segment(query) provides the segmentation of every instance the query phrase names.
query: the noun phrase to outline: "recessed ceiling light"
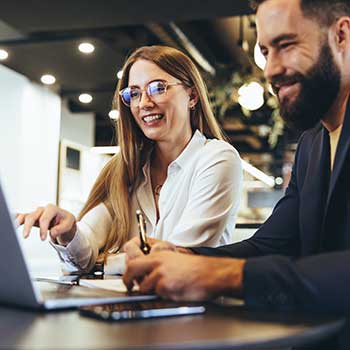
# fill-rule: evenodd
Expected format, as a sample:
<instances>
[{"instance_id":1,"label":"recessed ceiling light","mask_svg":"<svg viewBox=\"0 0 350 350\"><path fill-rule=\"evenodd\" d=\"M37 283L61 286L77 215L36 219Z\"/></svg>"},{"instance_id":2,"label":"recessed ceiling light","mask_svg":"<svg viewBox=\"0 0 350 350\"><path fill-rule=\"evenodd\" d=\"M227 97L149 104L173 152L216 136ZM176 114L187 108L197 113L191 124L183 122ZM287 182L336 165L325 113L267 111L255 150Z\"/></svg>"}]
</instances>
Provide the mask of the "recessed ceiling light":
<instances>
[{"instance_id":1,"label":"recessed ceiling light","mask_svg":"<svg viewBox=\"0 0 350 350\"><path fill-rule=\"evenodd\" d=\"M108 115L109 115L110 119L117 120L119 119L119 111L115 109L114 109L110 111Z\"/></svg>"},{"instance_id":2,"label":"recessed ceiling light","mask_svg":"<svg viewBox=\"0 0 350 350\"><path fill-rule=\"evenodd\" d=\"M86 42L82 43L78 46L79 50L83 53L87 54L91 54L95 49L94 45L90 43Z\"/></svg>"},{"instance_id":3,"label":"recessed ceiling light","mask_svg":"<svg viewBox=\"0 0 350 350\"><path fill-rule=\"evenodd\" d=\"M118 79L121 79L123 74L123 70L119 70L117 74Z\"/></svg>"},{"instance_id":4,"label":"recessed ceiling light","mask_svg":"<svg viewBox=\"0 0 350 350\"><path fill-rule=\"evenodd\" d=\"M6 60L8 57L9 56L7 51L3 49L0 49L0 60Z\"/></svg>"},{"instance_id":5,"label":"recessed ceiling light","mask_svg":"<svg viewBox=\"0 0 350 350\"><path fill-rule=\"evenodd\" d=\"M90 94L84 93L79 96L79 101L82 103L87 104L91 102L93 98L92 97Z\"/></svg>"},{"instance_id":6,"label":"recessed ceiling light","mask_svg":"<svg viewBox=\"0 0 350 350\"><path fill-rule=\"evenodd\" d=\"M41 77L41 82L47 85L51 85L55 83L56 82L56 78L52 75L48 74L46 74Z\"/></svg>"}]
</instances>

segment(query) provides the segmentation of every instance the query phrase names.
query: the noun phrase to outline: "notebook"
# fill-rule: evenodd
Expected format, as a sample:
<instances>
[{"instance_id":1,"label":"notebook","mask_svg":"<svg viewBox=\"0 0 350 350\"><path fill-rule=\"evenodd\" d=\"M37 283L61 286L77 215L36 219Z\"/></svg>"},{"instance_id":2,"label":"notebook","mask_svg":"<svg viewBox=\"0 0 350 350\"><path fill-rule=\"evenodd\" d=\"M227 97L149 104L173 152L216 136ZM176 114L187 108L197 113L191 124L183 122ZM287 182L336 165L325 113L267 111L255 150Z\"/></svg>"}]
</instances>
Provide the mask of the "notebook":
<instances>
[{"instance_id":1,"label":"notebook","mask_svg":"<svg viewBox=\"0 0 350 350\"><path fill-rule=\"evenodd\" d=\"M45 309L50 310L54 309L71 308L87 305L150 300L156 299L156 295L143 295L137 292L129 293L120 291L116 291L99 288L93 288L65 283L59 283L48 281L44 279L37 281L30 275L29 268L16 231L14 222L10 214L3 190L0 183L0 274L1 278L0 287L0 304L13 305L35 309Z\"/></svg>"}]
</instances>

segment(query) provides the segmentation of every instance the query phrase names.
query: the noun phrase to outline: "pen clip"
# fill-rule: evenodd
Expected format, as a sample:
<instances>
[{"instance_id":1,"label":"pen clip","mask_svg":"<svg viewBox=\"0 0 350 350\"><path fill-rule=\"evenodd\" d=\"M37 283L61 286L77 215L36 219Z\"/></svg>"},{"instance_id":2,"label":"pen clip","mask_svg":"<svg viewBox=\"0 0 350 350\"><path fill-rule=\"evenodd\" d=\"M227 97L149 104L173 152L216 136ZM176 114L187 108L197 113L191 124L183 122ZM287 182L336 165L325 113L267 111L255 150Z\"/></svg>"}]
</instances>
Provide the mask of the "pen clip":
<instances>
[{"instance_id":1,"label":"pen clip","mask_svg":"<svg viewBox=\"0 0 350 350\"><path fill-rule=\"evenodd\" d=\"M136 214L139 228L140 246L140 248L144 254L149 254L151 248L147 241L146 228L146 223L143 216L141 211L140 210L136 210Z\"/></svg>"}]
</instances>

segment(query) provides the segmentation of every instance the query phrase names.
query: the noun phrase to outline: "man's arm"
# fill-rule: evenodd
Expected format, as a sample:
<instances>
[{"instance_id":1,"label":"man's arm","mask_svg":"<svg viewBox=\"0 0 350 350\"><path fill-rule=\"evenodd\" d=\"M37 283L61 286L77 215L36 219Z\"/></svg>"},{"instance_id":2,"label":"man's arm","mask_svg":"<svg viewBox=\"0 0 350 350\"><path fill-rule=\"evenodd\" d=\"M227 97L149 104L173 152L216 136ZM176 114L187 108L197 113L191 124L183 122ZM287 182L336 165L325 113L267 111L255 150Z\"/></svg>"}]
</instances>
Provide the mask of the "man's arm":
<instances>
[{"instance_id":1,"label":"man's arm","mask_svg":"<svg viewBox=\"0 0 350 350\"><path fill-rule=\"evenodd\" d=\"M133 286L135 280L138 281L142 292L155 292L162 297L174 300L190 300L194 301L207 300L223 295L237 297L243 297L248 307L271 309L283 311L288 310L301 310L317 312L350 312L350 275L348 271L350 264L350 255L349 251L322 254L295 260L282 256L275 255L248 259L239 259L181 254L175 252L163 251L129 260L126 272L123 277L124 282L129 289Z\"/></svg>"},{"instance_id":2,"label":"man's arm","mask_svg":"<svg viewBox=\"0 0 350 350\"><path fill-rule=\"evenodd\" d=\"M243 278L243 287L246 304L250 306L280 310L297 310L346 312L350 312L350 276L349 272L350 260L350 251L342 251L340 252L325 253L294 260L281 256L270 256L248 259L245 264Z\"/></svg>"}]
</instances>

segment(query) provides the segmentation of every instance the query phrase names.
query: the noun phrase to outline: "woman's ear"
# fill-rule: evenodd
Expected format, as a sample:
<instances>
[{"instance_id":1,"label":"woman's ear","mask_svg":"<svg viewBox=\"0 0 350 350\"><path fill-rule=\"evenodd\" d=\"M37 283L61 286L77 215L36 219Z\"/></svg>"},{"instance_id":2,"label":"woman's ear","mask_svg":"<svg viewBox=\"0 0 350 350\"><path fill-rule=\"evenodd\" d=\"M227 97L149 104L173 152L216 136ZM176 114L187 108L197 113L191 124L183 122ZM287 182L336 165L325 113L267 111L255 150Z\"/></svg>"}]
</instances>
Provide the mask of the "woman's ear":
<instances>
[{"instance_id":1,"label":"woman's ear","mask_svg":"<svg viewBox=\"0 0 350 350\"><path fill-rule=\"evenodd\" d=\"M191 88L190 94L189 107L190 109L194 109L197 103L199 98L197 90L193 87L194 88Z\"/></svg>"}]
</instances>

